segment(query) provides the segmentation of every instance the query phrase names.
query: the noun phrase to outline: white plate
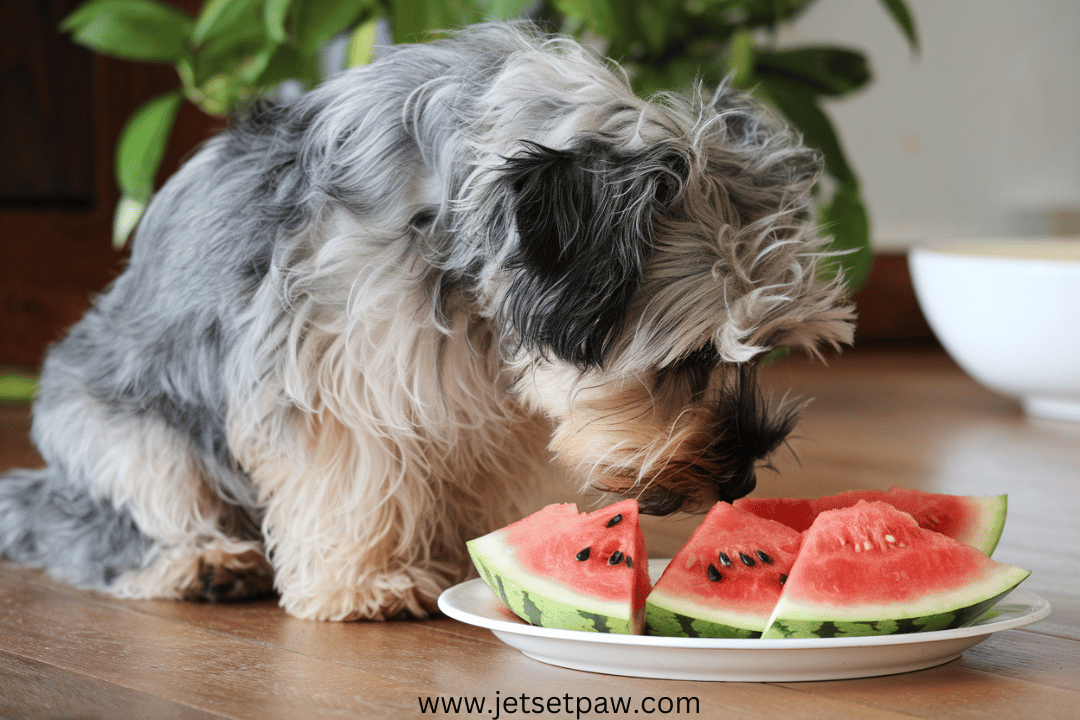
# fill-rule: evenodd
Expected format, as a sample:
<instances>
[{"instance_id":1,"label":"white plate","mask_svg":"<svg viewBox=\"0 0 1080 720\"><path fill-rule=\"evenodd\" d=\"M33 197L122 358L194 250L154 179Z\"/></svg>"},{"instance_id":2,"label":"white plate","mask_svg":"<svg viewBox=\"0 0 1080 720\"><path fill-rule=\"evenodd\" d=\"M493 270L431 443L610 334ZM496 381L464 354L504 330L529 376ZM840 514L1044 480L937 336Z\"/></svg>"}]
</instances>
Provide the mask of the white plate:
<instances>
[{"instance_id":1,"label":"white plate","mask_svg":"<svg viewBox=\"0 0 1080 720\"><path fill-rule=\"evenodd\" d=\"M700 639L606 634L535 627L516 618L480 579L472 579L444 591L437 602L441 611L451 618L490 630L501 640L531 658L556 666L615 675L686 680L767 682L826 680L878 676L918 670L946 663L996 632L1027 625L1047 617L1050 603L1034 593L1018 588L972 624L958 629L885 636L801 639ZM657 578L667 560L651 560L649 573Z\"/></svg>"}]
</instances>

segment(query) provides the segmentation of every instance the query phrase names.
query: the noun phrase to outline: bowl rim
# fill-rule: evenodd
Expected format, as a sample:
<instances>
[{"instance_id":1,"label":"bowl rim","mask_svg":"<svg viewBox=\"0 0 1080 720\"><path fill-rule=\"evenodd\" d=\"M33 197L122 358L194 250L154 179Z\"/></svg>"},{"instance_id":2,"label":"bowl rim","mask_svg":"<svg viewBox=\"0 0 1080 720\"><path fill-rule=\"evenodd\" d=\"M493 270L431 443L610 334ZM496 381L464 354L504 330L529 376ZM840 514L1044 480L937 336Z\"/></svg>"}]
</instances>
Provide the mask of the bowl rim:
<instances>
[{"instance_id":1,"label":"bowl rim","mask_svg":"<svg viewBox=\"0 0 1080 720\"><path fill-rule=\"evenodd\" d=\"M953 237L921 243L910 248L908 253L910 257L933 255L937 257L962 258L967 261L1042 263L1066 266L1080 265L1080 236L974 237ZM1065 254L1057 255L1052 251L1064 248Z\"/></svg>"}]
</instances>

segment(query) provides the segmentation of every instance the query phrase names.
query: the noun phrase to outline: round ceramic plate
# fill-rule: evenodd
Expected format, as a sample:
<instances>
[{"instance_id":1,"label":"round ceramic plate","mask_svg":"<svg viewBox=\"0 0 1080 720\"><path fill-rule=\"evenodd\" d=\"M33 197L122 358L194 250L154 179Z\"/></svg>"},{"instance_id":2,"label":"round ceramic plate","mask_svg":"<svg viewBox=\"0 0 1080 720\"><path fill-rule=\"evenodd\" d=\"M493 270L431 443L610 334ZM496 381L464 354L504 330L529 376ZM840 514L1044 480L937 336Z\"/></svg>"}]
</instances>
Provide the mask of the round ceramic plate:
<instances>
[{"instance_id":1,"label":"round ceramic plate","mask_svg":"<svg viewBox=\"0 0 1080 720\"><path fill-rule=\"evenodd\" d=\"M910 634L864 637L797 639L706 639L619 635L543 628L529 625L512 614L480 579L472 579L446 590L438 600L439 607L448 617L491 630L499 639L535 660L567 668L625 676L712 681L807 681L879 676L923 669L948 662L996 632L1027 625L1046 617L1051 610L1047 601L1034 593L1017 588L973 624L957 629ZM651 560L649 573L657 578L667 560Z\"/></svg>"}]
</instances>

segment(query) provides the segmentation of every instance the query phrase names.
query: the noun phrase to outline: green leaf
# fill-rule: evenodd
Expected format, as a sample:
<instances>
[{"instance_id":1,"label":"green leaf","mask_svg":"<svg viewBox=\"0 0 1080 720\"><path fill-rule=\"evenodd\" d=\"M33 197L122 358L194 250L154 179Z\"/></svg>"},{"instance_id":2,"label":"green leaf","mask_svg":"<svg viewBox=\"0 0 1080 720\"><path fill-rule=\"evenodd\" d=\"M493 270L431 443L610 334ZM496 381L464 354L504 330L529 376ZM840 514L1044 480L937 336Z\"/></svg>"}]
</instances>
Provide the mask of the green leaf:
<instances>
[{"instance_id":1,"label":"green leaf","mask_svg":"<svg viewBox=\"0 0 1080 720\"><path fill-rule=\"evenodd\" d=\"M534 4L532 0L477 0L476 4L484 19L495 20L511 20L519 17Z\"/></svg>"},{"instance_id":2,"label":"green leaf","mask_svg":"<svg viewBox=\"0 0 1080 720\"><path fill-rule=\"evenodd\" d=\"M124 195L117 204L114 214L112 244L114 249L122 250L144 213L147 206L147 201Z\"/></svg>"},{"instance_id":3,"label":"green leaf","mask_svg":"<svg viewBox=\"0 0 1080 720\"><path fill-rule=\"evenodd\" d=\"M816 0L702 0L702 5L712 10L718 10L733 17L731 24L747 28L765 28L771 31L776 30L780 25L791 21Z\"/></svg>"},{"instance_id":4,"label":"green leaf","mask_svg":"<svg viewBox=\"0 0 1080 720\"><path fill-rule=\"evenodd\" d=\"M179 89L154 98L137 109L127 121L121 133L116 150L116 177L123 194L139 200L147 201L153 192L155 176L165 151L174 121L183 101L183 94Z\"/></svg>"},{"instance_id":5,"label":"green leaf","mask_svg":"<svg viewBox=\"0 0 1080 720\"><path fill-rule=\"evenodd\" d=\"M559 12L581 22L596 33L608 39L613 39L619 37L619 23L609 0L555 0L555 6Z\"/></svg>"},{"instance_id":6,"label":"green leaf","mask_svg":"<svg viewBox=\"0 0 1080 720\"><path fill-rule=\"evenodd\" d=\"M450 30L484 20L484 12L478 4L479 0L408 0L395 2L390 17L392 33L396 43L419 42L430 38L434 31Z\"/></svg>"},{"instance_id":7,"label":"green leaf","mask_svg":"<svg viewBox=\"0 0 1080 720\"><path fill-rule=\"evenodd\" d=\"M267 33L276 43L285 43L288 39L288 34L285 25L292 0L266 0L263 13Z\"/></svg>"},{"instance_id":8,"label":"green leaf","mask_svg":"<svg viewBox=\"0 0 1080 720\"><path fill-rule=\"evenodd\" d=\"M370 63L374 56L374 49L377 29L380 18L376 16L359 25L351 35L346 54L346 68Z\"/></svg>"},{"instance_id":9,"label":"green leaf","mask_svg":"<svg viewBox=\"0 0 1080 720\"><path fill-rule=\"evenodd\" d=\"M37 375L16 371L7 371L0 374L0 403L23 403L31 401L36 393L37 387Z\"/></svg>"},{"instance_id":10,"label":"green leaf","mask_svg":"<svg viewBox=\"0 0 1080 720\"><path fill-rule=\"evenodd\" d=\"M245 75L261 76L270 57L257 56L250 59L250 63L242 65L233 72L224 72L213 75L200 85L187 93L186 97L208 115L225 118L235 115L238 108L251 101L257 94L257 89L254 84L246 79Z\"/></svg>"},{"instance_id":11,"label":"green leaf","mask_svg":"<svg viewBox=\"0 0 1080 720\"><path fill-rule=\"evenodd\" d=\"M786 50L775 50L763 51L758 54L755 69L756 75L781 80L789 84L801 85L819 95L840 96L856 91L870 82L872 75L866 55L854 50L831 46L810 46Z\"/></svg>"},{"instance_id":12,"label":"green leaf","mask_svg":"<svg viewBox=\"0 0 1080 720\"><path fill-rule=\"evenodd\" d=\"M915 21L913 16L909 9L903 0L880 0L887 11L904 34L912 51L919 51L919 43Z\"/></svg>"},{"instance_id":13,"label":"green leaf","mask_svg":"<svg viewBox=\"0 0 1080 720\"><path fill-rule=\"evenodd\" d=\"M439 31L455 29L479 22L484 19L483 12L479 5L479 0L427 0L427 24L422 35L412 38L416 40L426 40L432 31Z\"/></svg>"},{"instance_id":14,"label":"green leaf","mask_svg":"<svg viewBox=\"0 0 1080 720\"><path fill-rule=\"evenodd\" d=\"M258 80L265 75L265 72L277 49L278 45L270 43L256 53L246 56L240 60L235 69L235 75L247 85L254 87L258 86Z\"/></svg>"},{"instance_id":15,"label":"green leaf","mask_svg":"<svg viewBox=\"0 0 1080 720\"><path fill-rule=\"evenodd\" d=\"M790 348L782 346L781 347L777 347L767 353L760 359L759 364L760 367L771 365L787 358L790 354Z\"/></svg>"},{"instance_id":16,"label":"green leaf","mask_svg":"<svg viewBox=\"0 0 1080 720\"><path fill-rule=\"evenodd\" d=\"M658 53L663 50L667 34L666 29L666 18L663 12L652 3L640 3L637 8L638 31L647 44L651 52Z\"/></svg>"},{"instance_id":17,"label":"green leaf","mask_svg":"<svg viewBox=\"0 0 1080 720\"><path fill-rule=\"evenodd\" d=\"M820 219L824 228L833 238L830 249L841 253L822 269L823 279L830 279L842 268L849 294L853 293L864 283L873 263L873 255L870 243L870 223L868 213L858 188L850 185L839 184L828 203L822 207Z\"/></svg>"},{"instance_id":18,"label":"green leaf","mask_svg":"<svg viewBox=\"0 0 1080 720\"><path fill-rule=\"evenodd\" d=\"M845 155L838 136L830 120L818 103L817 96L805 87L773 78L763 77L754 91L773 104L803 136L804 142L821 151L825 159L827 171L839 182L857 189L859 182Z\"/></svg>"},{"instance_id":19,"label":"green leaf","mask_svg":"<svg viewBox=\"0 0 1080 720\"><path fill-rule=\"evenodd\" d=\"M266 37L265 28L254 14L245 22L226 28L208 38L192 57L192 84L196 86L206 83L211 77L222 74L236 74L241 66L248 65L257 56L271 52L278 45ZM183 60L177 65L184 64Z\"/></svg>"},{"instance_id":20,"label":"green leaf","mask_svg":"<svg viewBox=\"0 0 1080 720\"><path fill-rule=\"evenodd\" d=\"M274 86L285 80L297 80L308 86L312 86L318 82L319 72L317 61L315 57L303 54L299 50L288 45L278 45L274 49L263 72L255 81L256 86L265 88Z\"/></svg>"},{"instance_id":21,"label":"green leaf","mask_svg":"<svg viewBox=\"0 0 1080 720\"><path fill-rule=\"evenodd\" d=\"M314 54L325 44L344 31L350 28L376 4L373 0L320 0L316 2L302 2L296 6L295 31L300 51L305 54ZM414 5L413 0L401 0L394 5Z\"/></svg>"},{"instance_id":22,"label":"green leaf","mask_svg":"<svg viewBox=\"0 0 1080 720\"><path fill-rule=\"evenodd\" d=\"M744 29L740 29L734 33L728 46L725 59L727 71L731 76L731 83L738 88L745 88L756 64L756 54L751 31Z\"/></svg>"},{"instance_id":23,"label":"green leaf","mask_svg":"<svg viewBox=\"0 0 1080 720\"><path fill-rule=\"evenodd\" d=\"M395 43L416 42L424 30L428 29L427 6L427 0L398 0L393 6L391 17L391 28Z\"/></svg>"},{"instance_id":24,"label":"green leaf","mask_svg":"<svg viewBox=\"0 0 1080 720\"><path fill-rule=\"evenodd\" d=\"M253 26L258 27L253 21L256 17L262 0L207 0L196 20L191 36L191 43L196 46L202 45L208 38L225 33L239 26L249 28Z\"/></svg>"},{"instance_id":25,"label":"green leaf","mask_svg":"<svg viewBox=\"0 0 1080 720\"><path fill-rule=\"evenodd\" d=\"M73 12L59 25L62 31L71 33L75 42L103 54L126 59L156 62L175 62L185 53L193 25L192 18L181 11L155 0L91 0Z\"/></svg>"}]
</instances>

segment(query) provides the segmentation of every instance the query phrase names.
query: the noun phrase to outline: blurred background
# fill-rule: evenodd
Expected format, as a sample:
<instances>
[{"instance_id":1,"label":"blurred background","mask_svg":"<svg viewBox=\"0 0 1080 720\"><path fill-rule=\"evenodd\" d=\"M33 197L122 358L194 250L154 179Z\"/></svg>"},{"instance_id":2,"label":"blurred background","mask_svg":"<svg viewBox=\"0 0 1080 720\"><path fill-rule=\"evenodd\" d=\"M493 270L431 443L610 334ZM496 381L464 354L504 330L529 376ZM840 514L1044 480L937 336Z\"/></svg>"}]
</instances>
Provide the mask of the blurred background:
<instances>
[{"instance_id":1,"label":"blurred background","mask_svg":"<svg viewBox=\"0 0 1080 720\"><path fill-rule=\"evenodd\" d=\"M997 237L1009 235L1080 234L1080 5L1069 0L948 0L907 0L919 29L920 53L912 55L888 19L873 2L862 0L823 0L809 8L783 36L789 42L834 42L866 49L875 79L862 93L827 106L863 184L873 220L873 243L879 251L899 251L917 243L948 237Z\"/></svg>"},{"instance_id":2,"label":"blurred background","mask_svg":"<svg viewBox=\"0 0 1080 720\"><path fill-rule=\"evenodd\" d=\"M491 2L484 6L512 14L524 8L588 38L617 57L636 63L643 86L663 85L675 72L649 64L677 46L686 50L681 69L705 57L705 78L727 76L770 99L784 100L782 69L787 48L837 48L817 57L840 61L803 81L837 81L844 87L816 88L811 97L831 123L859 185L874 264L856 297L860 312L859 345L935 343L912 293L905 252L915 245L955 236L1062 235L1080 233L1080 6L1074 0L909 0L905 3L886 0L651 0L639 3L610 0L558 0L550 3ZM122 269L126 249L112 243L118 202L130 193L119 189L115 161L120 135L139 107L179 87L180 66L161 59L147 61L91 51L86 28L60 26L83 4L60 0L3 0L0 4L0 32L4 36L0 80L0 367L34 369L48 344L86 311L91 297ZM214 113L211 80L184 78L187 101L180 105L154 174L160 183L200 141L226 126L228 111ZM426 7L431 23L441 20L433 1L351 0L366 9L350 14L336 32L338 53L364 63L372 41L394 41L387 22L405 26L407 8ZM229 9L254 5L247 1L170 0L167 4L202 22L211 10L219 14L201 25L211 35ZM288 0L271 0L287 45L300 21ZM693 43L657 36L657 28L695 38ZM649 23L649 13L667 4L667 19ZM702 29L708 17L722 24L712 37ZM336 61L325 48L320 53L323 71ZM812 115L800 118L811 135L818 130ZM843 48L855 49L868 61L864 67ZM757 11L765 18L759 26L747 21ZM340 0L310 6L342 8Z\"/></svg>"}]
</instances>

